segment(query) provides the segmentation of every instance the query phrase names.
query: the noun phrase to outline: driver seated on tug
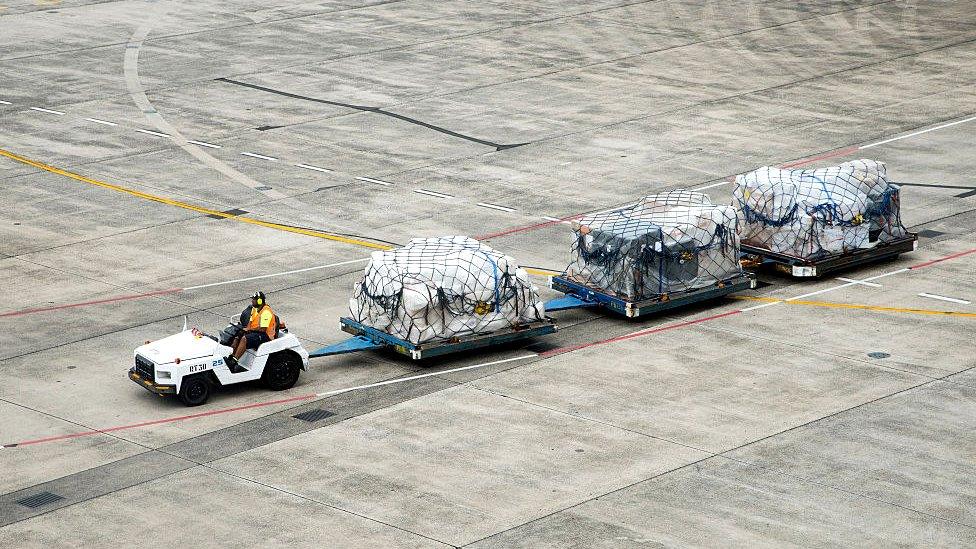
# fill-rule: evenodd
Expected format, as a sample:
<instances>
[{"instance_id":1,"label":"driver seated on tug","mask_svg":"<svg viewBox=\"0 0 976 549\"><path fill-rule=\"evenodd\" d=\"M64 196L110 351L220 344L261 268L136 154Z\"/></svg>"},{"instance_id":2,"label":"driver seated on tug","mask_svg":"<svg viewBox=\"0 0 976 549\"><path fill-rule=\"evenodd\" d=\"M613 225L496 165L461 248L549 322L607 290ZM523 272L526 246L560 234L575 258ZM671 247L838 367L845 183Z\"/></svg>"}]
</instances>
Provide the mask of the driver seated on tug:
<instances>
[{"instance_id":1,"label":"driver seated on tug","mask_svg":"<svg viewBox=\"0 0 976 549\"><path fill-rule=\"evenodd\" d=\"M257 292L251 296L251 306L245 308L240 317L240 323L243 328L243 333L232 342L233 354L224 359L232 371L239 369L238 359L249 349L257 350L263 344L275 338L279 328L278 318L267 303L266 298L263 292Z\"/></svg>"}]
</instances>

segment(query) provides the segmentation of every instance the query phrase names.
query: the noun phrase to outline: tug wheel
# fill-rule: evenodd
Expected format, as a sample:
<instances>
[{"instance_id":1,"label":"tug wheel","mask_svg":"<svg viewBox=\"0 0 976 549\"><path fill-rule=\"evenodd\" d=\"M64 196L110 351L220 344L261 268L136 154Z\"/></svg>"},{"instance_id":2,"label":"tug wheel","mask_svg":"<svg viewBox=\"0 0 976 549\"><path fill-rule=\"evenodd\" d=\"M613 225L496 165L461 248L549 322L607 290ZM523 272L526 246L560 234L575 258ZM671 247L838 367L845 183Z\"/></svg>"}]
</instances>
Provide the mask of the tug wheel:
<instances>
[{"instance_id":1,"label":"tug wheel","mask_svg":"<svg viewBox=\"0 0 976 549\"><path fill-rule=\"evenodd\" d=\"M179 396L180 400L187 406L198 406L204 404L209 398L211 391L210 383L206 379L201 376L194 376L183 379Z\"/></svg>"},{"instance_id":2,"label":"tug wheel","mask_svg":"<svg viewBox=\"0 0 976 549\"><path fill-rule=\"evenodd\" d=\"M262 377L262 381L268 389L276 391L286 390L294 386L300 375L301 363L299 358L294 354L290 352L280 352L269 356Z\"/></svg>"}]
</instances>

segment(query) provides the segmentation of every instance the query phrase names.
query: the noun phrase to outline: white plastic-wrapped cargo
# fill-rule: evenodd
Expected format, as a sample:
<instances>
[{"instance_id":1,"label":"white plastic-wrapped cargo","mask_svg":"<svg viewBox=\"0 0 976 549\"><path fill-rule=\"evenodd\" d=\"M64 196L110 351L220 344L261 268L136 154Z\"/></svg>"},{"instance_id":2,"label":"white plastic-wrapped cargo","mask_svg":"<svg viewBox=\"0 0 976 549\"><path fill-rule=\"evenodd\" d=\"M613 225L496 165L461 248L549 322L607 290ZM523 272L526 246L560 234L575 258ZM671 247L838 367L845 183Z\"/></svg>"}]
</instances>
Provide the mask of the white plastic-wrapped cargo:
<instances>
[{"instance_id":1,"label":"white plastic-wrapped cargo","mask_svg":"<svg viewBox=\"0 0 976 549\"><path fill-rule=\"evenodd\" d=\"M832 167L810 170L794 170L765 167L736 177L733 199L739 213L742 244L800 258L812 258L872 247L877 243L904 237L907 233L899 214L899 188L887 182L885 164L871 160L858 160Z\"/></svg>"},{"instance_id":2,"label":"white plastic-wrapped cargo","mask_svg":"<svg viewBox=\"0 0 976 549\"><path fill-rule=\"evenodd\" d=\"M544 319L544 307L525 270L519 268L514 259L472 238L461 236L413 239L405 246L387 251L373 252L362 280L356 283L350 306L352 319L415 344L469 334L486 333Z\"/></svg>"},{"instance_id":3,"label":"white plastic-wrapped cargo","mask_svg":"<svg viewBox=\"0 0 976 549\"><path fill-rule=\"evenodd\" d=\"M576 237L573 247L573 263L566 269L569 278L631 300L643 300L666 294L705 287L741 274L736 226L737 220L733 207L713 205L706 194L680 190L645 197L631 207L586 216L574 225Z\"/></svg>"}]
</instances>

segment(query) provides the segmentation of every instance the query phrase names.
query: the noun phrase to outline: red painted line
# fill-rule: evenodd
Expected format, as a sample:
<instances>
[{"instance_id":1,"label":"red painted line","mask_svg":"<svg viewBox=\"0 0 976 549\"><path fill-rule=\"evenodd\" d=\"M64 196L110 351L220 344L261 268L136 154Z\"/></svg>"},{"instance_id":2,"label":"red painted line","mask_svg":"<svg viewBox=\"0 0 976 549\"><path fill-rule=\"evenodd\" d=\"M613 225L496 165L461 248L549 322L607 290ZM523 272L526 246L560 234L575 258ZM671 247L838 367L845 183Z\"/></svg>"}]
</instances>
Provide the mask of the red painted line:
<instances>
[{"instance_id":1,"label":"red painted line","mask_svg":"<svg viewBox=\"0 0 976 549\"><path fill-rule=\"evenodd\" d=\"M161 290L139 294L127 295L98 300L75 303L54 306L39 308L34 308L4 313L0 314L0 318L26 315L30 314L53 311L86 306L138 299L155 296L170 294L182 291L182 288L170 288L172 289Z\"/></svg>"},{"instance_id":2,"label":"red painted line","mask_svg":"<svg viewBox=\"0 0 976 549\"><path fill-rule=\"evenodd\" d=\"M95 435L155 425L194 419L267 406L300 401L316 398L318 394L308 394L289 398L250 404L236 407L213 410L205 412L137 423L62 435L48 437L24 441L12 444L5 444L4 447L11 447L31 445Z\"/></svg>"},{"instance_id":3,"label":"red painted line","mask_svg":"<svg viewBox=\"0 0 976 549\"><path fill-rule=\"evenodd\" d=\"M909 267L909 269L917 269L929 266L938 263L971 254L976 253L976 248L960 252L941 258L915 265Z\"/></svg>"},{"instance_id":4,"label":"red painted line","mask_svg":"<svg viewBox=\"0 0 976 549\"><path fill-rule=\"evenodd\" d=\"M594 346L607 344L631 339L670 330L684 327L734 315L742 312L740 309L731 311L697 319L636 332L629 334L608 339L572 346L555 349L538 354L540 357L545 358Z\"/></svg>"},{"instance_id":5,"label":"red painted line","mask_svg":"<svg viewBox=\"0 0 976 549\"><path fill-rule=\"evenodd\" d=\"M815 156L802 159L786 164L782 165L782 168L790 168L797 167L817 161L840 156L845 156L861 149L857 146L853 146L842 149L839 149Z\"/></svg>"},{"instance_id":6,"label":"red painted line","mask_svg":"<svg viewBox=\"0 0 976 549\"><path fill-rule=\"evenodd\" d=\"M148 421L113 427L29 440L2 445L2 447L14 447L46 443L144 427L194 419L250 409L278 404L308 400L319 397L319 394L307 394L289 398L262 402L187 415ZM604 340L551 350L537 355L544 358L589 347L617 342L697 324L742 313L741 309L683 322L636 332Z\"/></svg>"},{"instance_id":7,"label":"red painted line","mask_svg":"<svg viewBox=\"0 0 976 549\"><path fill-rule=\"evenodd\" d=\"M513 228L493 233L473 237L478 240L486 240L517 233L539 229L562 223L562 222L582 218L587 214L577 214L571 216L565 217L555 221L548 221L531 225Z\"/></svg>"}]
</instances>

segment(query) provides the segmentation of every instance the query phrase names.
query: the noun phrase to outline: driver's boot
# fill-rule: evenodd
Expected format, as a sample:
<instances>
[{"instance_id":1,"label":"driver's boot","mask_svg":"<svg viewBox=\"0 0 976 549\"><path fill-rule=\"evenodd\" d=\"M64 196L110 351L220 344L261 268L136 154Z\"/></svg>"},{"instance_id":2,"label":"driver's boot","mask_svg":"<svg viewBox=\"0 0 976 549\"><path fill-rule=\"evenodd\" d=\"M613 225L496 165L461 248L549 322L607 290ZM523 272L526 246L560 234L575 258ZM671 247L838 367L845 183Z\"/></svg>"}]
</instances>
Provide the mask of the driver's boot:
<instances>
[{"instance_id":1,"label":"driver's boot","mask_svg":"<svg viewBox=\"0 0 976 549\"><path fill-rule=\"evenodd\" d=\"M229 370L233 373L239 373L245 370L241 367L237 359L232 355L228 355L224 360Z\"/></svg>"}]
</instances>

